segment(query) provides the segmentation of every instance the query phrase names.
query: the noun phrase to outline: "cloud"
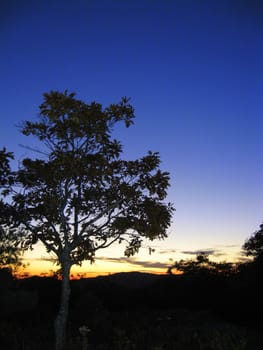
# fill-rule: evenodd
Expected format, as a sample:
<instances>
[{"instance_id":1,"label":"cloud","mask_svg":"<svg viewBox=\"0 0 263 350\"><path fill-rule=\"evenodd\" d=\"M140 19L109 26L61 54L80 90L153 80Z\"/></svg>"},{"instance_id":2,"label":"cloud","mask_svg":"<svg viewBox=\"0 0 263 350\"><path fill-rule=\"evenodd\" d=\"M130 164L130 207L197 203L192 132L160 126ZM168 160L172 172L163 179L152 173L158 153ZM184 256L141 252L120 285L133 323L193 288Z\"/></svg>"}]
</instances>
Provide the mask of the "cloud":
<instances>
[{"instance_id":1,"label":"cloud","mask_svg":"<svg viewBox=\"0 0 263 350\"><path fill-rule=\"evenodd\" d=\"M218 250L210 248L205 248L207 249L201 249L189 251L181 251L182 254L191 255L197 255L205 253L205 254L212 255L218 254Z\"/></svg>"},{"instance_id":2,"label":"cloud","mask_svg":"<svg viewBox=\"0 0 263 350\"><path fill-rule=\"evenodd\" d=\"M251 262L253 259L252 258L240 255L236 257L236 260L239 262L244 263Z\"/></svg>"},{"instance_id":3,"label":"cloud","mask_svg":"<svg viewBox=\"0 0 263 350\"><path fill-rule=\"evenodd\" d=\"M240 246L236 244L232 244L234 245L217 245L216 248L207 248L195 250L185 250L180 252L181 254L190 255L198 255L204 253L215 258L218 258L223 257L224 260L229 254L229 251L228 253L227 249L230 248L230 250L236 250L236 248L240 248ZM237 253L231 253L230 254L234 260L240 260L241 262L241 258L239 259L239 257L240 253L242 258L242 253L239 251L235 252Z\"/></svg>"},{"instance_id":4,"label":"cloud","mask_svg":"<svg viewBox=\"0 0 263 350\"><path fill-rule=\"evenodd\" d=\"M156 261L150 262L152 261L143 261L135 260L134 262L130 262L134 265L140 266L146 268L151 268L168 269L166 268L170 265L169 264L161 262Z\"/></svg>"},{"instance_id":5,"label":"cloud","mask_svg":"<svg viewBox=\"0 0 263 350\"><path fill-rule=\"evenodd\" d=\"M173 254L177 253L177 250L175 249L161 249L159 252L159 254Z\"/></svg>"},{"instance_id":6,"label":"cloud","mask_svg":"<svg viewBox=\"0 0 263 350\"><path fill-rule=\"evenodd\" d=\"M24 261L44 261L49 262L56 263L57 259L56 258L48 257L34 257L36 258L32 257L34 258L23 258Z\"/></svg>"},{"instance_id":7,"label":"cloud","mask_svg":"<svg viewBox=\"0 0 263 350\"><path fill-rule=\"evenodd\" d=\"M166 268L170 265L169 264L157 261L150 261L138 260L135 258L128 258L124 257L120 258L98 257L97 256L96 260L100 260L105 262L122 263L128 264L141 267L144 268L151 268L168 269Z\"/></svg>"},{"instance_id":8,"label":"cloud","mask_svg":"<svg viewBox=\"0 0 263 350\"><path fill-rule=\"evenodd\" d=\"M230 245L216 245L216 246L224 249L227 248L238 248L241 246L237 244L232 244Z\"/></svg>"},{"instance_id":9,"label":"cloud","mask_svg":"<svg viewBox=\"0 0 263 350\"><path fill-rule=\"evenodd\" d=\"M103 256L98 256L97 255L96 260L106 261L107 262L119 263L123 263L127 262L128 258L125 257L115 258Z\"/></svg>"}]
</instances>

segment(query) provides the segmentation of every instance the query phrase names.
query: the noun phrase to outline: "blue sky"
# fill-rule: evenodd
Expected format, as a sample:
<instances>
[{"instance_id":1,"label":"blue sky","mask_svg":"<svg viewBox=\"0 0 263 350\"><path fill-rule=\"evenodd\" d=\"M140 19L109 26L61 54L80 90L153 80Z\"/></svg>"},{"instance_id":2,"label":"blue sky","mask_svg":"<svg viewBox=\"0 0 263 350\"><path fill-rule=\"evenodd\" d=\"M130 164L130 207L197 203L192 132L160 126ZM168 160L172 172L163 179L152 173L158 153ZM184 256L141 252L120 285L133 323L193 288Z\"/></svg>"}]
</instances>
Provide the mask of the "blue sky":
<instances>
[{"instance_id":1,"label":"blue sky","mask_svg":"<svg viewBox=\"0 0 263 350\"><path fill-rule=\"evenodd\" d=\"M172 174L168 200L174 203L176 209L168 240L154 243L157 252L150 256L143 249L139 256L131 261L131 268L143 268L151 265L166 264L172 259L191 257L191 253L207 249L220 259L231 258L238 253L245 239L258 228L263 219L262 210L263 187L262 138L263 125L262 114L263 70L263 5L261 1L253 0L70 0L9 1L3 0L0 6L0 88L1 94L0 117L0 147L5 146L16 153L18 160L29 153L18 144L28 145L29 140L21 136L15 126L22 120L35 118L44 92L55 90L76 92L78 97L88 102L96 100L104 105L119 101L122 96L129 96L135 108L135 125L127 130L119 127L115 134L123 141L125 158L136 158L145 154L148 150L159 151L162 159L162 168ZM111 259L116 260L122 256L123 251L118 247L98 255L102 270ZM128 266L126 260L120 267Z\"/></svg>"}]
</instances>

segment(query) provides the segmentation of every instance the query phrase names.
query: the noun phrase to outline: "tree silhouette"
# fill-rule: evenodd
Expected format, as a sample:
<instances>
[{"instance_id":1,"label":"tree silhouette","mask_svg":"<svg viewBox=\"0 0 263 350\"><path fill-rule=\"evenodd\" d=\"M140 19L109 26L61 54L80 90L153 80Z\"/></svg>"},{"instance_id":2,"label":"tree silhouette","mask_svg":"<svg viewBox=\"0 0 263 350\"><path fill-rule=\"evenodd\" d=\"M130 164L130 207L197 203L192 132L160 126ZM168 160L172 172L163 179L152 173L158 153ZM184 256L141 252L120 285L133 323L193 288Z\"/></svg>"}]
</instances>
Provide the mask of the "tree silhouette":
<instances>
[{"instance_id":1,"label":"tree silhouette","mask_svg":"<svg viewBox=\"0 0 263 350\"><path fill-rule=\"evenodd\" d=\"M22 260L23 250L18 246L21 242L21 237L17 233L16 229L11 228L5 225L1 225L0 228L0 268L8 268L13 271L17 270L17 269L23 265Z\"/></svg>"},{"instance_id":2,"label":"tree silhouette","mask_svg":"<svg viewBox=\"0 0 263 350\"><path fill-rule=\"evenodd\" d=\"M171 221L173 205L164 202L169 184L169 174L160 170L160 158L158 153L151 152L139 159L128 161L121 159L122 147L121 143L112 137L114 126L119 122L124 122L127 128L133 123L134 111L127 98L123 98L120 103L104 108L98 103L87 104L75 98L74 93L52 91L44 95L44 102L40 106L39 120L37 122L25 121L21 128L22 134L36 136L43 148L38 153L40 158L27 158L23 160L15 179L16 188L21 190L13 195L12 204L16 214L15 221L17 225L23 225L25 236L22 247L30 248L40 240L48 251L56 256L61 269L62 287L60 308L55 324L56 350L60 350L64 348L70 289L69 278L72 265L81 263L85 260L93 261L97 250L108 247L115 242L126 242L125 255L130 256L138 252L144 237L151 240L164 238Z\"/></svg>"},{"instance_id":3,"label":"tree silhouette","mask_svg":"<svg viewBox=\"0 0 263 350\"><path fill-rule=\"evenodd\" d=\"M263 222L260 226L260 229L253 233L250 238L247 239L242 247L247 256L251 256L253 257L255 261L263 261Z\"/></svg>"},{"instance_id":4,"label":"tree silhouette","mask_svg":"<svg viewBox=\"0 0 263 350\"><path fill-rule=\"evenodd\" d=\"M195 259L185 259L187 260L181 259L180 261L176 261L173 265L169 267L167 273L172 273L174 268L175 269L179 272L186 273L196 273L201 271L202 270L210 268L213 263L209 261L208 254L204 253L205 252L200 252L196 257Z\"/></svg>"},{"instance_id":5,"label":"tree silhouette","mask_svg":"<svg viewBox=\"0 0 263 350\"><path fill-rule=\"evenodd\" d=\"M11 214L12 209L8 203L3 200L10 193L10 189L14 181L14 173L11 172L10 164L10 160L13 159L13 155L11 152L7 152L4 147L0 152L0 219L0 268L14 270L22 265L22 257L23 251L20 246L21 240L20 231L12 225Z\"/></svg>"},{"instance_id":6,"label":"tree silhouette","mask_svg":"<svg viewBox=\"0 0 263 350\"><path fill-rule=\"evenodd\" d=\"M167 273L172 274L174 269L180 272L187 274L198 274L202 273L209 274L221 273L228 274L235 271L236 265L230 262L214 262L209 259L209 255L205 252L201 252L197 254L195 259L189 259L177 261L173 265L168 268Z\"/></svg>"}]
</instances>

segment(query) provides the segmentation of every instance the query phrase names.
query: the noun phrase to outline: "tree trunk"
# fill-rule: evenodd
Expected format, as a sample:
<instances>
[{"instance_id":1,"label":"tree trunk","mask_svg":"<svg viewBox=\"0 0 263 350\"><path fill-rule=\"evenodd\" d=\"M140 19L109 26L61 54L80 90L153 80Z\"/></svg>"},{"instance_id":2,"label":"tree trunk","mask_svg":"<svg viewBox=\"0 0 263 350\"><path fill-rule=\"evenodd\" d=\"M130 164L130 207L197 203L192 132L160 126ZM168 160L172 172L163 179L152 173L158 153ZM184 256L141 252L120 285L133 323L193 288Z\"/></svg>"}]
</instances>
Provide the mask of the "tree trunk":
<instances>
[{"instance_id":1,"label":"tree trunk","mask_svg":"<svg viewBox=\"0 0 263 350\"><path fill-rule=\"evenodd\" d=\"M61 296L59 312L55 321L55 337L56 345L55 349L58 350L63 350L65 349L66 339L66 331L68 315L69 304L70 292L70 270L71 266L69 262L68 261L62 263L62 275Z\"/></svg>"}]
</instances>

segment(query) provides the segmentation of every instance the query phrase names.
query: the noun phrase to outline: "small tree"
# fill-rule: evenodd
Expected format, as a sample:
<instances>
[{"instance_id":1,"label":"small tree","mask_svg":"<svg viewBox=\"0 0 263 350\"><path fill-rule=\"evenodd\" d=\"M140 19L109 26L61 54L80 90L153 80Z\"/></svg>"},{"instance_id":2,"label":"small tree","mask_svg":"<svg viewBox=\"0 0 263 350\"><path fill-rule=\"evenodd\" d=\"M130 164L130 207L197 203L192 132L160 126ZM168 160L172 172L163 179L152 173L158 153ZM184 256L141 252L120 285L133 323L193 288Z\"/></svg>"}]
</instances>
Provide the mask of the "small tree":
<instances>
[{"instance_id":1,"label":"small tree","mask_svg":"<svg viewBox=\"0 0 263 350\"><path fill-rule=\"evenodd\" d=\"M23 250L19 246L21 242L21 237L18 235L16 230L6 226L7 225L1 225L0 228L0 268L9 268L12 272L16 270L23 265L22 260Z\"/></svg>"},{"instance_id":2,"label":"small tree","mask_svg":"<svg viewBox=\"0 0 263 350\"><path fill-rule=\"evenodd\" d=\"M250 238L247 239L242 247L247 256L252 256L256 262L260 260L263 261L263 222L260 226L260 229L253 233Z\"/></svg>"},{"instance_id":3,"label":"small tree","mask_svg":"<svg viewBox=\"0 0 263 350\"><path fill-rule=\"evenodd\" d=\"M14 181L14 175L11 171L10 166L10 160L13 159L13 154L9 152L8 153L4 147L0 152L0 268L8 269L11 271L13 271L22 265L22 255L23 251L19 246L21 242L21 237L17 228L13 227L11 218L12 218L10 205L4 201L5 196L10 195L10 189Z\"/></svg>"},{"instance_id":4,"label":"small tree","mask_svg":"<svg viewBox=\"0 0 263 350\"><path fill-rule=\"evenodd\" d=\"M174 269L182 273L187 274L198 274L202 273L209 274L221 273L222 274L227 275L234 272L236 268L235 264L228 262L214 262L209 259L209 255L205 252L201 252L197 254L195 259L189 259L185 260L181 259L181 260L176 262L168 268L167 273L172 274Z\"/></svg>"},{"instance_id":5,"label":"small tree","mask_svg":"<svg viewBox=\"0 0 263 350\"><path fill-rule=\"evenodd\" d=\"M130 256L138 252L144 237L152 240L165 238L167 229L170 225L173 208L170 203L164 203L169 183L169 173L159 170L160 160L159 154L150 152L140 159L128 161L121 159L122 144L111 136L115 123L124 122L127 128L133 123L134 111L127 98L123 98L119 104L112 104L104 109L97 103L87 104L75 98L75 94L52 92L44 94L44 101L40 106L39 122L25 121L21 129L23 134L36 136L45 149L40 151L41 157L32 159L28 158L24 159L20 168L16 174L16 189L20 186L21 191L13 195L13 207L16 213L16 224L24 226L26 236L23 247L28 248L40 240L49 252L56 256L61 269L62 282L61 301L59 312L55 322L56 350L60 350L64 348L70 291L69 278L72 265L81 263L85 260L93 261L97 250L108 247L115 242L126 242L125 255Z\"/></svg>"},{"instance_id":6,"label":"small tree","mask_svg":"<svg viewBox=\"0 0 263 350\"><path fill-rule=\"evenodd\" d=\"M185 259L187 260L181 259L180 261L176 261L173 265L168 268L167 273L172 273L173 269L175 269L180 272L183 273L198 273L201 271L206 270L211 267L211 264L213 264L209 259L207 254L203 252L199 252L201 253L197 254L196 259Z\"/></svg>"}]
</instances>

